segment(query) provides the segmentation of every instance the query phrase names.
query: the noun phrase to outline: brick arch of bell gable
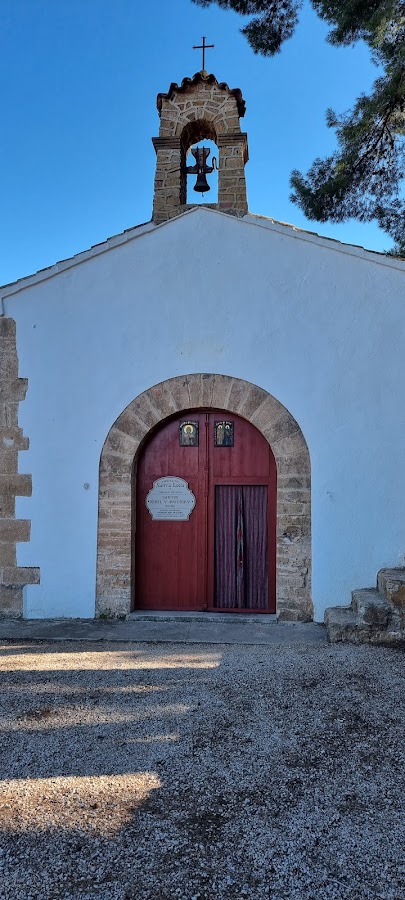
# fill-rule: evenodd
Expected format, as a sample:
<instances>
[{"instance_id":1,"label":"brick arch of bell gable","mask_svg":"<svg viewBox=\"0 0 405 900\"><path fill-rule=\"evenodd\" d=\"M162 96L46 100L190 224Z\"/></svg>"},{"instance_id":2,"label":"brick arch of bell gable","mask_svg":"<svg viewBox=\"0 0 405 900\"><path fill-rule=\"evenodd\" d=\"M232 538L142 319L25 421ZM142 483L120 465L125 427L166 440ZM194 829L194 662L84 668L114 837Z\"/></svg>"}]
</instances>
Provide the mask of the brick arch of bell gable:
<instances>
[{"instance_id":1,"label":"brick arch of bell gable","mask_svg":"<svg viewBox=\"0 0 405 900\"><path fill-rule=\"evenodd\" d=\"M198 119L185 125L181 133L180 138L181 147L185 154L188 153L192 145L201 141L202 140L209 140L217 144L218 142L217 132L213 123L203 118L202 119Z\"/></svg>"},{"instance_id":2,"label":"brick arch of bell gable","mask_svg":"<svg viewBox=\"0 0 405 900\"><path fill-rule=\"evenodd\" d=\"M153 386L135 398L124 410L111 427L101 453L99 477L99 513L98 518L96 614L121 615L131 610L131 582L134 571L132 531L133 476L134 466L141 445L157 425L176 413L198 408L222 409L243 417L258 428L271 446L277 464L277 614L282 620L309 621L313 615L311 594L311 479L309 451L303 434L296 420L280 402L265 390L249 382L229 376L203 373L176 377Z\"/></svg>"}]
</instances>

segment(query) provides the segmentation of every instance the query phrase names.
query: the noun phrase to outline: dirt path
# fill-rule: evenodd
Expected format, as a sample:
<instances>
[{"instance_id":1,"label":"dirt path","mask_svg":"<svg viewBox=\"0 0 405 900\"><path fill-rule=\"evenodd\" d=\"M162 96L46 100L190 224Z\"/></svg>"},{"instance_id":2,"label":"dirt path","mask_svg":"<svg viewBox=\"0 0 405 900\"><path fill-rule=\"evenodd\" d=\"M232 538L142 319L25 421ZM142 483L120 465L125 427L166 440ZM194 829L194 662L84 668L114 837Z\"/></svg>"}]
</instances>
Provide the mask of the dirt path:
<instances>
[{"instance_id":1,"label":"dirt path","mask_svg":"<svg viewBox=\"0 0 405 900\"><path fill-rule=\"evenodd\" d=\"M132 644L0 644L1 707L0 754L0 900L76 898L119 900L208 900L333 898L337 900L401 900L405 899L404 748L404 656L398 651L365 647L294 647L195 646Z\"/></svg>"}]
</instances>

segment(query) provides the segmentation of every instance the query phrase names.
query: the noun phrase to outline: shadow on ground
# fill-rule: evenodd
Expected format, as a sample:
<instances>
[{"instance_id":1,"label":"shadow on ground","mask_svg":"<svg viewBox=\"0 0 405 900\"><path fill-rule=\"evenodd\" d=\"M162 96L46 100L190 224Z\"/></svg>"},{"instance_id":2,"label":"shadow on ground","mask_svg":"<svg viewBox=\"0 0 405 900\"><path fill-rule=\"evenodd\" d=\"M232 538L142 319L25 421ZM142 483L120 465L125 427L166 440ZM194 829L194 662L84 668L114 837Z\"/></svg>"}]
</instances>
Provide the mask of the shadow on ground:
<instances>
[{"instance_id":1,"label":"shadow on ground","mask_svg":"<svg viewBox=\"0 0 405 900\"><path fill-rule=\"evenodd\" d=\"M327 647L323 643L309 648L106 644L28 644L1 645L2 714L0 735L2 792L0 817L4 898L116 898L208 900L215 898L334 898L399 900L404 894L402 791L403 787L403 657L400 652L366 647Z\"/></svg>"}]
</instances>

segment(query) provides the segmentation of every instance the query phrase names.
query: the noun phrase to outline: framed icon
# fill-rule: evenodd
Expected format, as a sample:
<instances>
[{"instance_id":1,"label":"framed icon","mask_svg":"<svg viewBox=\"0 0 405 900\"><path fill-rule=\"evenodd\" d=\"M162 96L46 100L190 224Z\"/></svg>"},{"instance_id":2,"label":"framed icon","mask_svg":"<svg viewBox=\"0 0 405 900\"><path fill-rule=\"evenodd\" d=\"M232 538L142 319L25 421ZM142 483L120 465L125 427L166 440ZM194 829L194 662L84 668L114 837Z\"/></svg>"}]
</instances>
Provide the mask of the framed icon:
<instances>
[{"instance_id":1,"label":"framed icon","mask_svg":"<svg viewBox=\"0 0 405 900\"><path fill-rule=\"evenodd\" d=\"M219 421L214 423L214 443L215 447L234 447L234 423L230 421Z\"/></svg>"},{"instance_id":2,"label":"framed icon","mask_svg":"<svg viewBox=\"0 0 405 900\"><path fill-rule=\"evenodd\" d=\"M194 446L198 446L199 442L199 427L198 422L189 421L185 421L180 424L180 446L187 447Z\"/></svg>"}]
</instances>

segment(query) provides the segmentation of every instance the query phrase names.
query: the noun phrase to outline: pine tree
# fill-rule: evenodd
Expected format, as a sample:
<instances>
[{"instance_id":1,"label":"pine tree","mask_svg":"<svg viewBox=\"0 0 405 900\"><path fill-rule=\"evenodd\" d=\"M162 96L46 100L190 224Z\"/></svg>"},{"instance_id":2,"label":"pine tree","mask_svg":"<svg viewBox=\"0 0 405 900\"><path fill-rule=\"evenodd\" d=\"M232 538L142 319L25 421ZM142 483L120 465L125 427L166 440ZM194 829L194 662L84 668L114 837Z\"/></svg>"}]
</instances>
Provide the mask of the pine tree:
<instances>
[{"instance_id":1,"label":"pine tree","mask_svg":"<svg viewBox=\"0 0 405 900\"><path fill-rule=\"evenodd\" d=\"M369 46L373 61L383 69L383 75L376 80L369 96L361 93L352 110L342 115L327 110L327 125L336 130L338 146L335 154L324 159L317 158L305 176L295 170L291 177L293 192L291 199L298 204L308 218L323 221L341 222L353 216L364 222L375 219L394 241L394 248L391 252L405 256L405 204L404 191L405 169L405 0L311 0L313 8L330 27L328 41L335 45L350 45L361 39ZM302 0L192 0L204 7L216 2L220 7L253 17L242 30L254 52L269 56L279 53L285 40L292 36L298 21Z\"/></svg>"}]
</instances>

